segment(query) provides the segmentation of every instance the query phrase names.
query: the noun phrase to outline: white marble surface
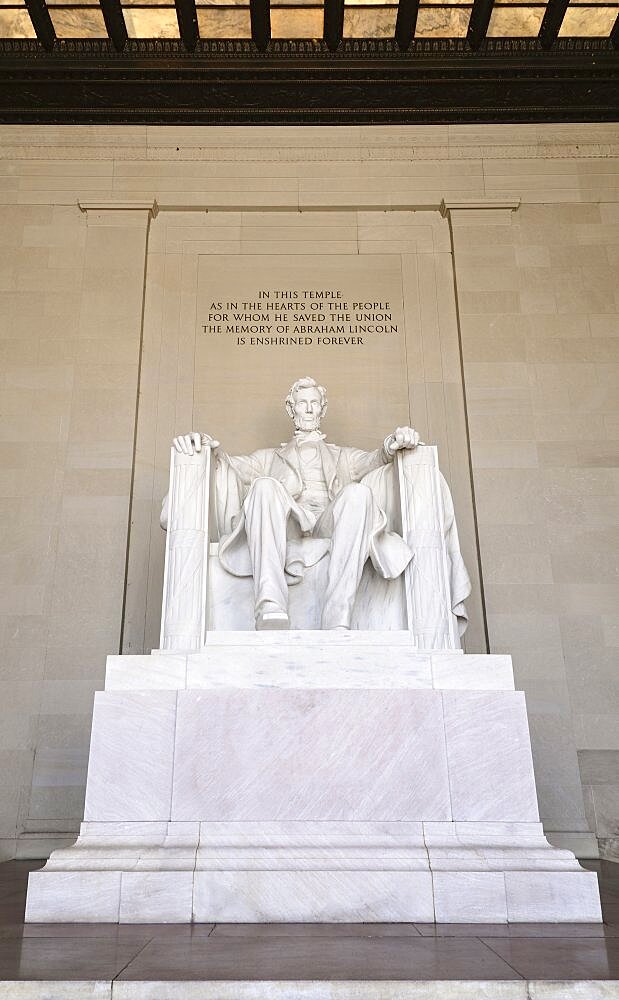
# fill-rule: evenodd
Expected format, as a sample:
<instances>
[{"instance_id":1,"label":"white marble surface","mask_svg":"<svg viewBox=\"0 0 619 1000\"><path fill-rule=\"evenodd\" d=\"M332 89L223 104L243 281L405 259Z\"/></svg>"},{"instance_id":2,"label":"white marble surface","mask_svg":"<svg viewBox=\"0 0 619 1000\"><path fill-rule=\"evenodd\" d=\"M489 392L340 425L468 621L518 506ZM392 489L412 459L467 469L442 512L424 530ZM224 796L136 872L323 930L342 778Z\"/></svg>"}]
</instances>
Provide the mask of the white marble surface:
<instances>
[{"instance_id":1,"label":"white marble surface","mask_svg":"<svg viewBox=\"0 0 619 1000\"><path fill-rule=\"evenodd\" d=\"M432 675L432 686L436 689L473 690L512 690L515 688L511 656L496 654L483 654L432 653L431 657Z\"/></svg>"},{"instance_id":2,"label":"white marble surface","mask_svg":"<svg viewBox=\"0 0 619 1000\"><path fill-rule=\"evenodd\" d=\"M430 691L284 690L179 691L172 820L414 820L451 818L442 722L440 693Z\"/></svg>"},{"instance_id":3,"label":"white marble surface","mask_svg":"<svg viewBox=\"0 0 619 1000\"><path fill-rule=\"evenodd\" d=\"M86 922L117 923L119 916L121 871L108 869L104 871L49 871L43 870L30 873L25 918L26 922Z\"/></svg>"},{"instance_id":4,"label":"white marble surface","mask_svg":"<svg viewBox=\"0 0 619 1000\"><path fill-rule=\"evenodd\" d=\"M508 844L529 842L547 847L542 824L537 819L536 821L520 822L516 821L506 822L474 822L458 821L454 823L455 834L462 842L474 845L478 843L499 843L503 842Z\"/></svg>"},{"instance_id":5,"label":"white marble surface","mask_svg":"<svg viewBox=\"0 0 619 1000\"><path fill-rule=\"evenodd\" d=\"M187 672L187 687L211 689L238 687L319 688L415 688L424 689L432 688L432 668L430 655L416 654L411 648L405 652L396 646L399 656L394 658L393 647L368 644L359 641L353 644L324 644L290 650L287 656L273 657L273 647L265 644L257 655L247 656L244 646L225 645L209 648L207 653L194 654L188 657ZM366 633L356 633L360 637Z\"/></svg>"},{"instance_id":6,"label":"white marble surface","mask_svg":"<svg viewBox=\"0 0 619 1000\"><path fill-rule=\"evenodd\" d=\"M220 980L147 982L116 979L113 983L109 981L14 981L0 982L0 1000L112 1000L112 985L114 1000L616 1000L617 990L615 981L581 980L577 981L467 980L434 981L404 980L353 981L349 980L313 981Z\"/></svg>"},{"instance_id":7,"label":"white marble surface","mask_svg":"<svg viewBox=\"0 0 619 1000\"><path fill-rule=\"evenodd\" d=\"M587 980L573 981L558 981L532 980L527 983L529 991L527 1000L616 1000L618 992L617 981L614 979L606 981Z\"/></svg>"},{"instance_id":8,"label":"white marble surface","mask_svg":"<svg viewBox=\"0 0 619 1000\"><path fill-rule=\"evenodd\" d=\"M84 821L80 828L80 839L92 840L102 844L108 842L112 845L119 842L131 845L158 846L164 842L170 824L165 821L102 821Z\"/></svg>"},{"instance_id":9,"label":"white marble surface","mask_svg":"<svg viewBox=\"0 0 619 1000\"><path fill-rule=\"evenodd\" d=\"M91 921L117 919L121 922L188 922L192 919L204 921L320 920L347 921L432 920L454 923L600 919L595 874L581 870L573 855L552 849L538 832L538 824L469 824L461 839L452 823L360 822L213 822L148 824L84 824L76 847L56 853L32 881L29 913L44 912L46 919ZM90 891L92 877L122 874L122 889L117 880L105 886L108 895ZM434 916L427 916L427 885L430 889ZM505 903L509 891L512 909Z\"/></svg>"},{"instance_id":10,"label":"white marble surface","mask_svg":"<svg viewBox=\"0 0 619 1000\"><path fill-rule=\"evenodd\" d=\"M122 872L120 898L120 911L119 922L124 923L148 923L155 922L178 923L192 923L193 882L194 876L193 870L183 871L156 871Z\"/></svg>"},{"instance_id":11,"label":"white marble surface","mask_svg":"<svg viewBox=\"0 0 619 1000\"><path fill-rule=\"evenodd\" d=\"M294 821L246 821L242 822L214 821L200 823L199 843L201 847L218 845L264 847L278 846L323 847L373 846L381 852L392 847L399 847L403 845L424 847L424 822L393 821ZM440 825L452 826L448 823Z\"/></svg>"},{"instance_id":12,"label":"white marble surface","mask_svg":"<svg viewBox=\"0 0 619 1000\"><path fill-rule=\"evenodd\" d=\"M323 981L230 981L143 983L118 980L114 984L114 1000L533 1000L525 981L405 981L401 980ZM554 993L540 994L538 1000L616 1000L616 995L601 990L602 984L592 982L593 991L589 993L560 993L563 984L558 984Z\"/></svg>"},{"instance_id":13,"label":"white marble surface","mask_svg":"<svg viewBox=\"0 0 619 1000\"><path fill-rule=\"evenodd\" d=\"M218 544L210 545L208 593L208 628L207 639L224 631L245 631L255 635L253 580L249 578L233 577L222 567L217 553ZM383 630L398 631L405 630L407 626L403 579L399 578L393 581L383 580L368 563L364 569L356 598L351 624L352 633ZM320 632L321 599L327 583L328 557L305 570L302 584L290 587L288 593L292 634L301 631Z\"/></svg>"},{"instance_id":14,"label":"white marble surface","mask_svg":"<svg viewBox=\"0 0 619 1000\"><path fill-rule=\"evenodd\" d=\"M423 653L415 650L410 632L400 631L327 633L316 631L247 633L237 632L209 634L204 650L188 655L155 652L149 656L120 655L107 657L106 690L213 689L248 687L309 688L406 688L448 690L514 690L511 658L504 655L469 655L461 653Z\"/></svg>"},{"instance_id":15,"label":"white marble surface","mask_svg":"<svg viewBox=\"0 0 619 1000\"><path fill-rule=\"evenodd\" d=\"M0 1000L112 1000L112 981L102 980L81 980L77 981L55 980L0 981Z\"/></svg>"},{"instance_id":16,"label":"white marble surface","mask_svg":"<svg viewBox=\"0 0 619 1000\"><path fill-rule=\"evenodd\" d=\"M170 816L177 692L173 691L127 691L98 693L95 698L85 808L85 820L111 821L148 820L169 820Z\"/></svg>"},{"instance_id":17,"label":"white marble surface","mask_svg":"<svg viewBox=\"0 0 619 1000\"><path fill-rule=\"evenodd\" d=\"M315 630L293 630L286 632L269 632L248 634L242 631L227 631L207 634L204 650L209 651L223 645L243 645L246 649L256 653L264 646L279 648L280 652L289 648L297 650L307 646L316 647L353 647L357 644L370 645L380 649L386 642L401 649L409 649L414 646L414 640L411 632L406 630L373 630L332 632L328 634ZM456 651L455 656L464 655Z\"/></svg>"},{"instance_id":18,"label":"white marble surface","mask_svg":"<svg viewBox=\"0 0 619 1000\"><path fill-rule=\"evenodd\" d=\"M524 694L519 692L446 691L442 693L453 819L457 821L502 822L508 821L535 822L539 820Z\"/></svg>"},{"instance_id":19,"label":"white marble surface","mask_svg":"<svg viewBox=\"0 0 619 1000\"><path fill-rule=\"evenodd\" d=\"M570 922L596 922L602 920L597 878L595 873L582 870L559 872L529 871L513 871L505 873L508 914L510 922L545 921Z\"/></svg>"},{"instance_id":20,"label":"white marble surface","mask_svg":"<svg viewBox=\"0 0 619 1000\"><path fill-rule=\"evenodd\" d=\"M539 824L524 699L513 688L510 658L414 653L409 633L262 633L238 633L210 636L203 653L113 658L107 680L112 687L96 697L85 818L76 846L55 852L44 869L31 877L28 920L154 922L298 920L389 921L487 922L600 919L596 877L580 868L571 852L549 847ZM451 687L462 677L463 690Z\"/></svg>"},{"instance_id":21,"label":"white marble surface","mask_svg":"<svg viewBox=\"0 0 619 1000\"><path fill-rule=\"evenodd\" d=\"M432 878L429 872L351 871L313 871L195 872L194 910L196 921L249 922L319 922L432 921L434 917Z\"/></svg>"},{"instance_id":22,"label":"white marble surface","mask_svg":"<svg viewBox=\"0 0 619 1000\"><path fill-rule=\"evenodd\" d=\"M106 691L117 690L174 690L186 688L187 656L182 654L161 653L146 655L111 655L107 657L105 684Z\"/></svg>"},{"instance_id":23,"label":"white marble surface","mask_svg":"<svg viewBox=\"0 0 619 1000\"><path fill-rule=\"evenodd\" d=\"M505 923L507 919L507 908L505 882L503 872L433 871L435 919L439 923Z\"/></svg>"}]
</instances>

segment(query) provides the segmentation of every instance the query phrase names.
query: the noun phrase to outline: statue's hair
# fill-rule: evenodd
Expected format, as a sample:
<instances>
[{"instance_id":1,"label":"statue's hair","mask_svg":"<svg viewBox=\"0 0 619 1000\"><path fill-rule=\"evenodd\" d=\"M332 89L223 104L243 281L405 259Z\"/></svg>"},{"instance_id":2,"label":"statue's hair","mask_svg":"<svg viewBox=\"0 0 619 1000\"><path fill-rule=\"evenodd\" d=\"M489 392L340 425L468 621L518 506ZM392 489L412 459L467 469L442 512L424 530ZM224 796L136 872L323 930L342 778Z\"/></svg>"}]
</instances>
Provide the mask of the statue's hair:
<instances>
[{"instance_id":1,"label":"statue's hair","mask_svg":"<svg viewBox=\"0 0 619 1000\"><path fill-rule=\"evenodd\" d=\"M314 379L310 377L302 377L294 382L289 391L285 401L286 411L291 418L294 418L294 399L296 391L303 388L316 388L320 395L321 399L321 418L327 410L327 395L325 387L321 385Z\"/></svg>"}]
</instances>

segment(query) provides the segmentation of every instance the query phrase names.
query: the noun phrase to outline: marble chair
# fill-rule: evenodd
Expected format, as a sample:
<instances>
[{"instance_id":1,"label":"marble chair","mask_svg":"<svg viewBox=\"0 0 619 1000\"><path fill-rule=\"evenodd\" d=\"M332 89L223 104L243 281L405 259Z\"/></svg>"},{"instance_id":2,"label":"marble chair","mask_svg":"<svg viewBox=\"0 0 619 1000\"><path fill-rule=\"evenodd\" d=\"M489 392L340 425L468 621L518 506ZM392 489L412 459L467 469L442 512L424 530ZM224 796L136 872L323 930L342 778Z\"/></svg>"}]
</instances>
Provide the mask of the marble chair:
<instances>
[{"instance_id":1,"label":"marble chair","mask_svg":"<svg viewBox=\"0 0 619 1000\"><path fill-rule=\"evenodd\" d=\"M223 630L239 631L254 630L253 582L250 577L234 577L221 566L218 554L219 540L214 498L215 484L213 455L208 447L190 456L172 449L167 514L167 532L160 649L193 652L205 646L207 632ZM396 456L397 512L395 530L402 534L416 555L400 579L386 580L379 576L368 561L357 596L352 626L354 630L408 630L414 649L454 650L460 648L458 621L452 610L450 578L451 561L444 530L445 485L439 472L437 448L420 444L415 451L401 451ZM320 629L321 597L325 590L329 555L307 569L302 581L289 588L291 626L295 631Z\"/></svg>"}]
</instances>

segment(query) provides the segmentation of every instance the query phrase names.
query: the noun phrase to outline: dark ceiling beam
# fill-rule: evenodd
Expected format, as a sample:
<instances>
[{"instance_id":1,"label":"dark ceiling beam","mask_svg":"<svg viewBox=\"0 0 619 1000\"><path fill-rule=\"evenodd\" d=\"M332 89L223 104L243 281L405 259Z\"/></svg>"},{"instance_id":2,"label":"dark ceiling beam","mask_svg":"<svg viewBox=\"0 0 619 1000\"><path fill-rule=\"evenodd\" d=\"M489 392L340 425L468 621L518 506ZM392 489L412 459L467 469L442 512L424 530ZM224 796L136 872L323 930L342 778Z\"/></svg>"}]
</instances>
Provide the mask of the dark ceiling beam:
<instances>
[{"instance_id":1,"label":"dark ceiling beam","mask_svg":"<svg viewBox=\"0 0 619 1000\"><path fill-rule=\"evenodd\" d=\"M120 0L100 0L101 7L107 31L116 51L122 52L128 40L128 34L121 6Z\"/></svg>"},{"instance_id":2,"label":"dark ceiling beam","mask_svg":"<svg viewBox=\"0 0 619 1000\"><path fill-rule=\"evenodd\" d=\"M324 29L323 34L324 40L329 50L334 52L339 46L343 37L344 7L344 0L324 0Z\"/></svg>"},{"instance_id":3,"label":"dark ceiling beam","mask_svg":"<svg viewBox=\"0 0 619 1000\"><path fill-rule=\"evenodd\" d=\"M251 38L260 51L265 51L271 39L270 0L250 0Z\"/></svg>"},{"instance_id":4,"label":"dark ceiling beam","mask_svg":"<svg viewBox=\"0 0 619 1000\"><path fill-rule=\"evenodd\" d=\"M610 39L612 43L615 48L619 48L619 15L618 15L610 35Z\"/></svg>"},{"instance_id":5,"label":"dark ceiling beam","mask_svg":"<svg viewBox=\"0 0 619 1000\"><path fill-rule=\"evenodd\" d=\"M181 41L187 51L194 51L199 37L197 14L195 0L175 0L176 11Z\"/></svg>"},{"instance_id":6,"label":"dark ceiling beam","mask_svg":"<svg viewBox=\"0 0 619 1000\"><path fill-rule=\"evenodd\" d=\"M548 0L548 2L540 28L538 37L541 44L542 49L549 50L557 39L561 25L570 0Z\"/></svg>"},{"instance_id":7,"label":"dark ceiling beam","mask_svg":"<svg viewBox=\"0 0 619 1000\"><path fill-rule=\"evenodd\" d=\"M486 37L491 17L494 4L494 0L474 0L467 32L467 40L472 50L476 51L480 46Z\"/></svg>"},{"instance_id":8,"label":"dark ceiling beam","mask_svg":"<svg viewBox=\"0 0 619 1000\"><path fill-rule=\"evenodd\" d=\"M130 39L120 56L107 39L57 40L52 52L44 51L37 39L0 39L0 124L145 124L156 120L163 124L307 124L407 124L531 122L617 122L618 53L609 38L559 38L549 52L542 51L537 37L507 41L489 37L476 54L464 38L449 40L438 38L414 39L407 53L402 53L393 39L343 39L336 54L330 53L321 39L280 40L261 55L251 40L200 39L194 54L187 53L180 39Z\"/></svg>"},{"instance_id":9,"label":"dark ceiling beam","mask_svg":"<svg viewBox=\"0 0 619 1000\"><path fill-rule=\"evenodd\" d=\"M26 6L30 17L38 40L47 51L52 51L56 40L56 34L45 0L26 0Z\"/></svg>"},{"instance_id":10,"label":"dark ceiling beam","mask_svg":"<svg viewBox=\"0 0 619 1000\"><path fill-rule=\"evenodd\" d=\"M405 51L409 48L415 32L419 7L419 0L399 0L394 37L397 44L401 51Z\"/></svg>"}]
</instances>

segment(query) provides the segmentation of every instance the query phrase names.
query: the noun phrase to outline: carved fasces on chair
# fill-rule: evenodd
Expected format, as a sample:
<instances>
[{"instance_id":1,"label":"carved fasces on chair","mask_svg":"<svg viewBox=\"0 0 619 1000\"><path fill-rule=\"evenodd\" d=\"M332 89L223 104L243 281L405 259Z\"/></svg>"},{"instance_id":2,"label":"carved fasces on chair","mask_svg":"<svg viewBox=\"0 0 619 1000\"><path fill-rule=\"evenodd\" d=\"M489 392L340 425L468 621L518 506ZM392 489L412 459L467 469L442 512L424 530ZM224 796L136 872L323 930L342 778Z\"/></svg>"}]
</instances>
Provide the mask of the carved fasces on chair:
<instances>
[{"instance_id":1,"label":"carved fasces on chair","mask_svg":"<svg viewBox=\"0 0 619 1000\"><path fill-rule=\"evenodd\" d=\"M198 650L204 645L206 633L206 607L207 591L211 449L207 447L191 455L181 454L172 447L168 501L169 507L166 543L161 633L160 645L162 649L187 650Z\"/></svg>"},{"instance_id":2,"label":"carved fasces on chair","mask_svg":"<svg viewBox=\"0 0 619 1000\"><path fill-rule=\"evenodd\" d=\"M451 609L451 594L448 556L446 547L443 518L443 505L437 448L433 446L420 445L414 450L399 451L396 456L400 497L403 537L414 553L414 558L405 571L405 586L408 626L414 637L416 647L420 649L459 649L460 645L455 618Z\"/></svg>"}]
</instances>

